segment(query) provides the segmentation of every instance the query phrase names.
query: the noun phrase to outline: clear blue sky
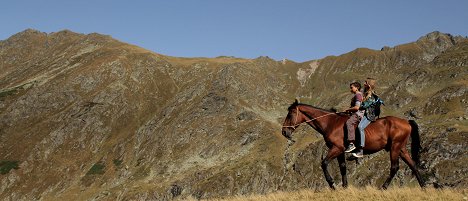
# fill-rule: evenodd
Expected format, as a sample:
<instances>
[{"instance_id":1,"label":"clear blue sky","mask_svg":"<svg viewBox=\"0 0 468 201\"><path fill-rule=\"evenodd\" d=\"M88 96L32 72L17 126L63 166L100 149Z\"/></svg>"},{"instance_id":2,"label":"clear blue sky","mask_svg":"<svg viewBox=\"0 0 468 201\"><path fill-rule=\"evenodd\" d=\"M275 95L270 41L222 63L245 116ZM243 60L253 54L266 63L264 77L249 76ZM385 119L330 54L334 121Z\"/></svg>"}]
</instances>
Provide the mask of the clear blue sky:
<instances>
[{"instance_id":1,"label":"clear blue sky","mask_svg":"<svg viewBox=\"0 0 468 201\"><path fill-rule=\"evenodd\" d=\"M214 57L223 55L247 58L255 58L259 56L268 56L278 60L286 58L296 61L303 61L321 58L330 55L339 55L360 47L379 49L385 45L392 46L417 40L421 36L436 30L455 35L468 36L468 0L396 0L388 1L366 0L337 0L323 1L301 0L174 0L131 1L104 0L2 0L0 4L0 41L16 33L31 28L46 32L55 32L66 29L81 33L90 33L95 32L110 35L119 40L139 46L166 55L185 57Z\"/></svg>"}]
</instances>

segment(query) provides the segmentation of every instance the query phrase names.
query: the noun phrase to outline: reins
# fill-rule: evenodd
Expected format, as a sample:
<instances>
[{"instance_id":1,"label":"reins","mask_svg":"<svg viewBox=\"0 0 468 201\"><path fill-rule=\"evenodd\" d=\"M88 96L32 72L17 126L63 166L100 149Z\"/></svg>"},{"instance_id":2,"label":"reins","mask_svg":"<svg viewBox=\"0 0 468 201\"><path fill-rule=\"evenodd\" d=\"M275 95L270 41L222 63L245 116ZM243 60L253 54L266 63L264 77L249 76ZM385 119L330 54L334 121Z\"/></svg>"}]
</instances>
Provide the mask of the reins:
<instances>
[{"instance_id":1,"label":"reins","mask_svg":"<svg viewBox=\"0 0 468 201\"><path fill-rule=\"evenodd\" d=\"M330 115L334 114L336 113L331 113L319 116L319 117L314 118L310 118L306 115L305 114L306 118L308 118L310 119L306 121L301 123L297 124L297 120L299 112L298 106L296 106L296 115L295 124L291 126L281 126L284 128L292 128L294 131L300 124L304 123L308 123L317 119Z\"/></svg>"}]
</instances>

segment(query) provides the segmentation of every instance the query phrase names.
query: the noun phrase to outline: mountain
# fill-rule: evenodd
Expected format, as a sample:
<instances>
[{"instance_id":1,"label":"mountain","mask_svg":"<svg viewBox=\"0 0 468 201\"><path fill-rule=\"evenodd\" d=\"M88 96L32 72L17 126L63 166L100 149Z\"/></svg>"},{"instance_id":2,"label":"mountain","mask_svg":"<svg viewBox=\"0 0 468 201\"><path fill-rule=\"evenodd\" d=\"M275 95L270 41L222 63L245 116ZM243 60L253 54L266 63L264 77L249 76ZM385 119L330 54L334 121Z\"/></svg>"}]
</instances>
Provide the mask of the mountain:
<instances>
[{"instance_id":1,"label":"mountain","mask_svg":"<svg viewBox=\"0 0 468 201\"><path fill-rule=\"evenodd\" d=\"M299 63L290 60L276 61L267 57L248 59L221 56L216 58L181 58L158 54L114 39L109 36L94 33L85 35L66 30L54 33L46 33L28 29L0 42L0 198L4 200L146 200L150 199L163 200L187 197L206 198L307 188L319 189L327 186L320 167L320 161L326 150L322 136L309 127L301 126L295 134L296 143L290 146L281 134L281 125L287 113L287 107L298 97L302 102L325 108L347 108L351 97L348 88L350 82L372 76L378 80L378 92L386 103L382 114L416 119L421 128L423 176L426 181L434 186L467 187L468 98L468 38L433 31L415 42L376 50L360 48L345 54ZM361 164L348 163L349 180L352 186L381 185L389 172L388 152L383 151L364 158ZM403 164L391 185L413 186L417 184L408 167ZM339 181L338 167L335 160L330 166L330 172Z\"/></svg>"}]
</instances>

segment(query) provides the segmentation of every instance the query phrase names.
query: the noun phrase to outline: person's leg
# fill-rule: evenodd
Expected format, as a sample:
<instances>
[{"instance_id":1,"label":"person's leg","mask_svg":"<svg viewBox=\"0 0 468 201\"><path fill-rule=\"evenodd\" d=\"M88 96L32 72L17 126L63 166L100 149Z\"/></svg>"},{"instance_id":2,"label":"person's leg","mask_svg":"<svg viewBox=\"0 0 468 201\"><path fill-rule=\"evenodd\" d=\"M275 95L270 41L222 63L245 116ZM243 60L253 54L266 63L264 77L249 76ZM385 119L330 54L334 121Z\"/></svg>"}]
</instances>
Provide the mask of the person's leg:
<instances>
[{"instance_id":1,"label":"person's leg","mask_svg":"<svg viewBox=\"0 0 468 201\"><path fill-rule=\"evenodd\" d=\"M359 121L359 117L355 114L353 114L347 121L346 123L348 135L347 134L349 144L346 150L344 151L347 153L353 151L355 148L354 144L353 144L355 140L355 126Z\"/></svg>"},{"instance_id":2,"label":"person's leg","mask_svg":"<svg viewBox=\"0 0 468 201\"><path fill-rule=\"evenodd\" d=\"M368 117L363 117L358 126L361 138L360 139L359 148L358 146L358 151L357 153L353 153L353 156L358 157L363 157L363 149L365 145L365 133L364 129L372 122L366 118Z\"/></svg>"},{"instance_id":3,"label":"person's leg","mask_svg":"<svg viewBox=\"0 0 468 201\"><path fill-rule=\"evenodd\" d=\"M365 145L365 131L364 131L367 126L372 122L366 118L368 117L363 117L358 126L360 133L361 138L360 142L360 146L363 148Z\"/></svg>"}]
</instances>

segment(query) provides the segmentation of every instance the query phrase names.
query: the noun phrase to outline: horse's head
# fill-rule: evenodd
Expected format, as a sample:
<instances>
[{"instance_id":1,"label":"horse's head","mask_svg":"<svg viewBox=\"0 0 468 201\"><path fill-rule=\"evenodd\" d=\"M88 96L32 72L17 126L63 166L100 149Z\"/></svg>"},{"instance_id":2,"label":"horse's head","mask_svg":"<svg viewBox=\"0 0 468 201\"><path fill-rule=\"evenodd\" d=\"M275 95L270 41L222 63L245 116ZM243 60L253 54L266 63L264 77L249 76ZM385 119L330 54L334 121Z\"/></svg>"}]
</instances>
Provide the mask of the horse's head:
<instances>
[{"instance_id":1,"label":"horse's head","mask_svg":"<svg viewBox=\"0 0 468 201\"><path fill-rule=\"evenodd\" d=\"M288 108L288 113L284 121L282 128L282 135L288 139L288 140L292 140L292 134L299 125L305 121L304 115L299 111L299 104L297 100L297 98L294 103Z\"/></svg>"}]
</instances>

